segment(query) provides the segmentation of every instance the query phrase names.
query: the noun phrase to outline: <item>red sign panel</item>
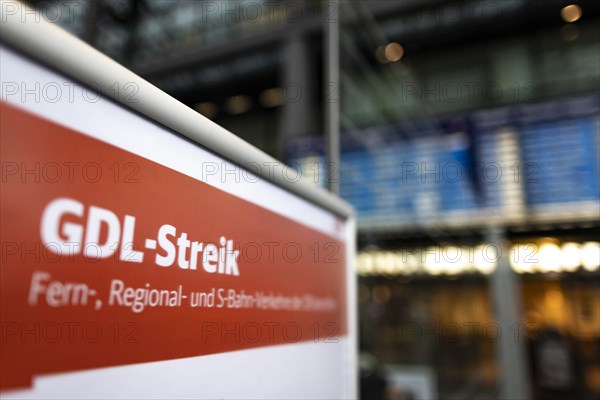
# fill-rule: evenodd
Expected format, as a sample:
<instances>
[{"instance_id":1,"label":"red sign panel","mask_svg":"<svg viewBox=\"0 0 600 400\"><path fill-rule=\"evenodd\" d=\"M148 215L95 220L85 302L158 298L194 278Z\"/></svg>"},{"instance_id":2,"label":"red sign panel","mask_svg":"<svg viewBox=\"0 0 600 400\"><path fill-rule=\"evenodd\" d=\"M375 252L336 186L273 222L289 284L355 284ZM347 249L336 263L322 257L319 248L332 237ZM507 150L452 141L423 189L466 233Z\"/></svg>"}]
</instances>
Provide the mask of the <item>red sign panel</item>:
<instances>
[{"instance_id":1,"label":"red sign panel","mask_svg":"<svg viewBox=\"0 0 600 400\"><path fill-rule=\"evenodd\" d=\"M261 207L154 162L2 103L0 107L2 174L1 209L2 262L1 273L1 389L29 386L34 375L196 356L264 346L311 341L334 341L347 334L344 243Z\"/></svg>"}]
</instances>

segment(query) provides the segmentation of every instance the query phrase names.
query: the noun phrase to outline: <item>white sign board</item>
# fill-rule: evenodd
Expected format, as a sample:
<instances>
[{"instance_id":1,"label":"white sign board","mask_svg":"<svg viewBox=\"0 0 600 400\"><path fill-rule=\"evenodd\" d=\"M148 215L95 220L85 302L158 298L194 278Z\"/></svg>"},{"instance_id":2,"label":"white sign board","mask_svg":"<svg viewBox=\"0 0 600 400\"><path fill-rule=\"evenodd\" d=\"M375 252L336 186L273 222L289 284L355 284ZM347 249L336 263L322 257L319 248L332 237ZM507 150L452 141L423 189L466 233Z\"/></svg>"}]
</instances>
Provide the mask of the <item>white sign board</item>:
<instances>
[{"instance_id":1,"label":"white sign board","mask_svg":"<svg viewBox=\"0 0 600 400\"><path fill-rule=\"evenodd\" d=\"M242 164L194 142L122 104L125 97L137 107L143 107L144 93L137 91L147 83L138 78L115 81L115 89L121 90L120 103L93 81L80 85L59 68L27 57L28 52L11 43L0 47L2 175L1 208L2 261L1 274L1 398L352 398L356 396L353 253L354 223L350 216L301 197L304 184L296 183L295 173L265 158ZM289 187L300 186L296 193L277 184L278 179L294 180ZM11 39L28 26L13 26ZM81 43L71 51L93 52ZM197 115L203 129L212 124ZM269 180L268 173L286 175Z\"/></svg>"}]
</instances>

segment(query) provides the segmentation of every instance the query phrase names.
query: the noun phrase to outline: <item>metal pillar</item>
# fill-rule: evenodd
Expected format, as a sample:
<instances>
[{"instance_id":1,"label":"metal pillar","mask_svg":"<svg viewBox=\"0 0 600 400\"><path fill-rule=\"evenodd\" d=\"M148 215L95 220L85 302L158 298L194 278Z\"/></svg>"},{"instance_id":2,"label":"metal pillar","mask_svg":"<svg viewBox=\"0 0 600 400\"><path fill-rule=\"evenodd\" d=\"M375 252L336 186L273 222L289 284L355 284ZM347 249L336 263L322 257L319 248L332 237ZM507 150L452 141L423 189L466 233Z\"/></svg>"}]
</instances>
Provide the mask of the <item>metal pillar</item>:
<instances>
[{"instance_id":1,"label":"metal pillar","mask_svg":"<svg viewBox=\"0 0 600 400\"><path fill-rule=\"evenodd\" d=\"M285 155L284 146L286 139L296 136L314 133L319 129L317 119L314 115L316 108L314 104L315 83L317 72L312 62L311 45L310 37L302 29L298 29L296 25L304 23L304 21L290 23L290 34L286 36L282 44L281 83L281 87L284 92L284 102L280 122L279 149L279 158L283 159ZM296 0L291 3L307 15L307 2L303 0Z\"/></svg>"},{"instance_id":2,"label":"metal pillar","mask_svg":"<svg viewBox=\"0 0 600 400\"><path fill-rule=\"evenodd\" d=\"M327 177L328 187L331 192L339 195L340 165L340 110L339 106L340 96L339 70L340 66L339 57L340 53L339 48L339 26L340 12L338 0L325 2L325 8L323 13L325 33L324 31L324 40L325 82L324 89L325 119L325 132L327 143Z\"/></svg>"},{"instance_id":3,"label":"metal pillar","mask_svg":"<svg viewBox=\"0 0 600 400\"><path fill-rule=\"evenodd\" d=\"M491 276L490 286L495 316L500 329L496 344L497 356L500 366L499 399L527 400L530 396L528 375L529 371L527 359L525 355L525 338L523 334L522 317L522 301L520 289L516 281L516 273L510 268L509 249L502 230L494 227L488 229L486 240L488 244L495 247L500 251L495 272Z\"/></svg>"},{"instance_id":4,"label":"metal pillar","mask_svg":"<svg viewBox=\"0 0 600 400\"><path fill-rule=\"evenodd\" d=\"M313 75L309 63L310 58L307 40L300 32L296 32L285 41L283 49L282 78L283 78L282 87L286 101L283 110L282 128L284 135L288 137L298 135L307 134L311 128L310 102L311 94L311 79Z\"/></svg>"}]
</instances>

